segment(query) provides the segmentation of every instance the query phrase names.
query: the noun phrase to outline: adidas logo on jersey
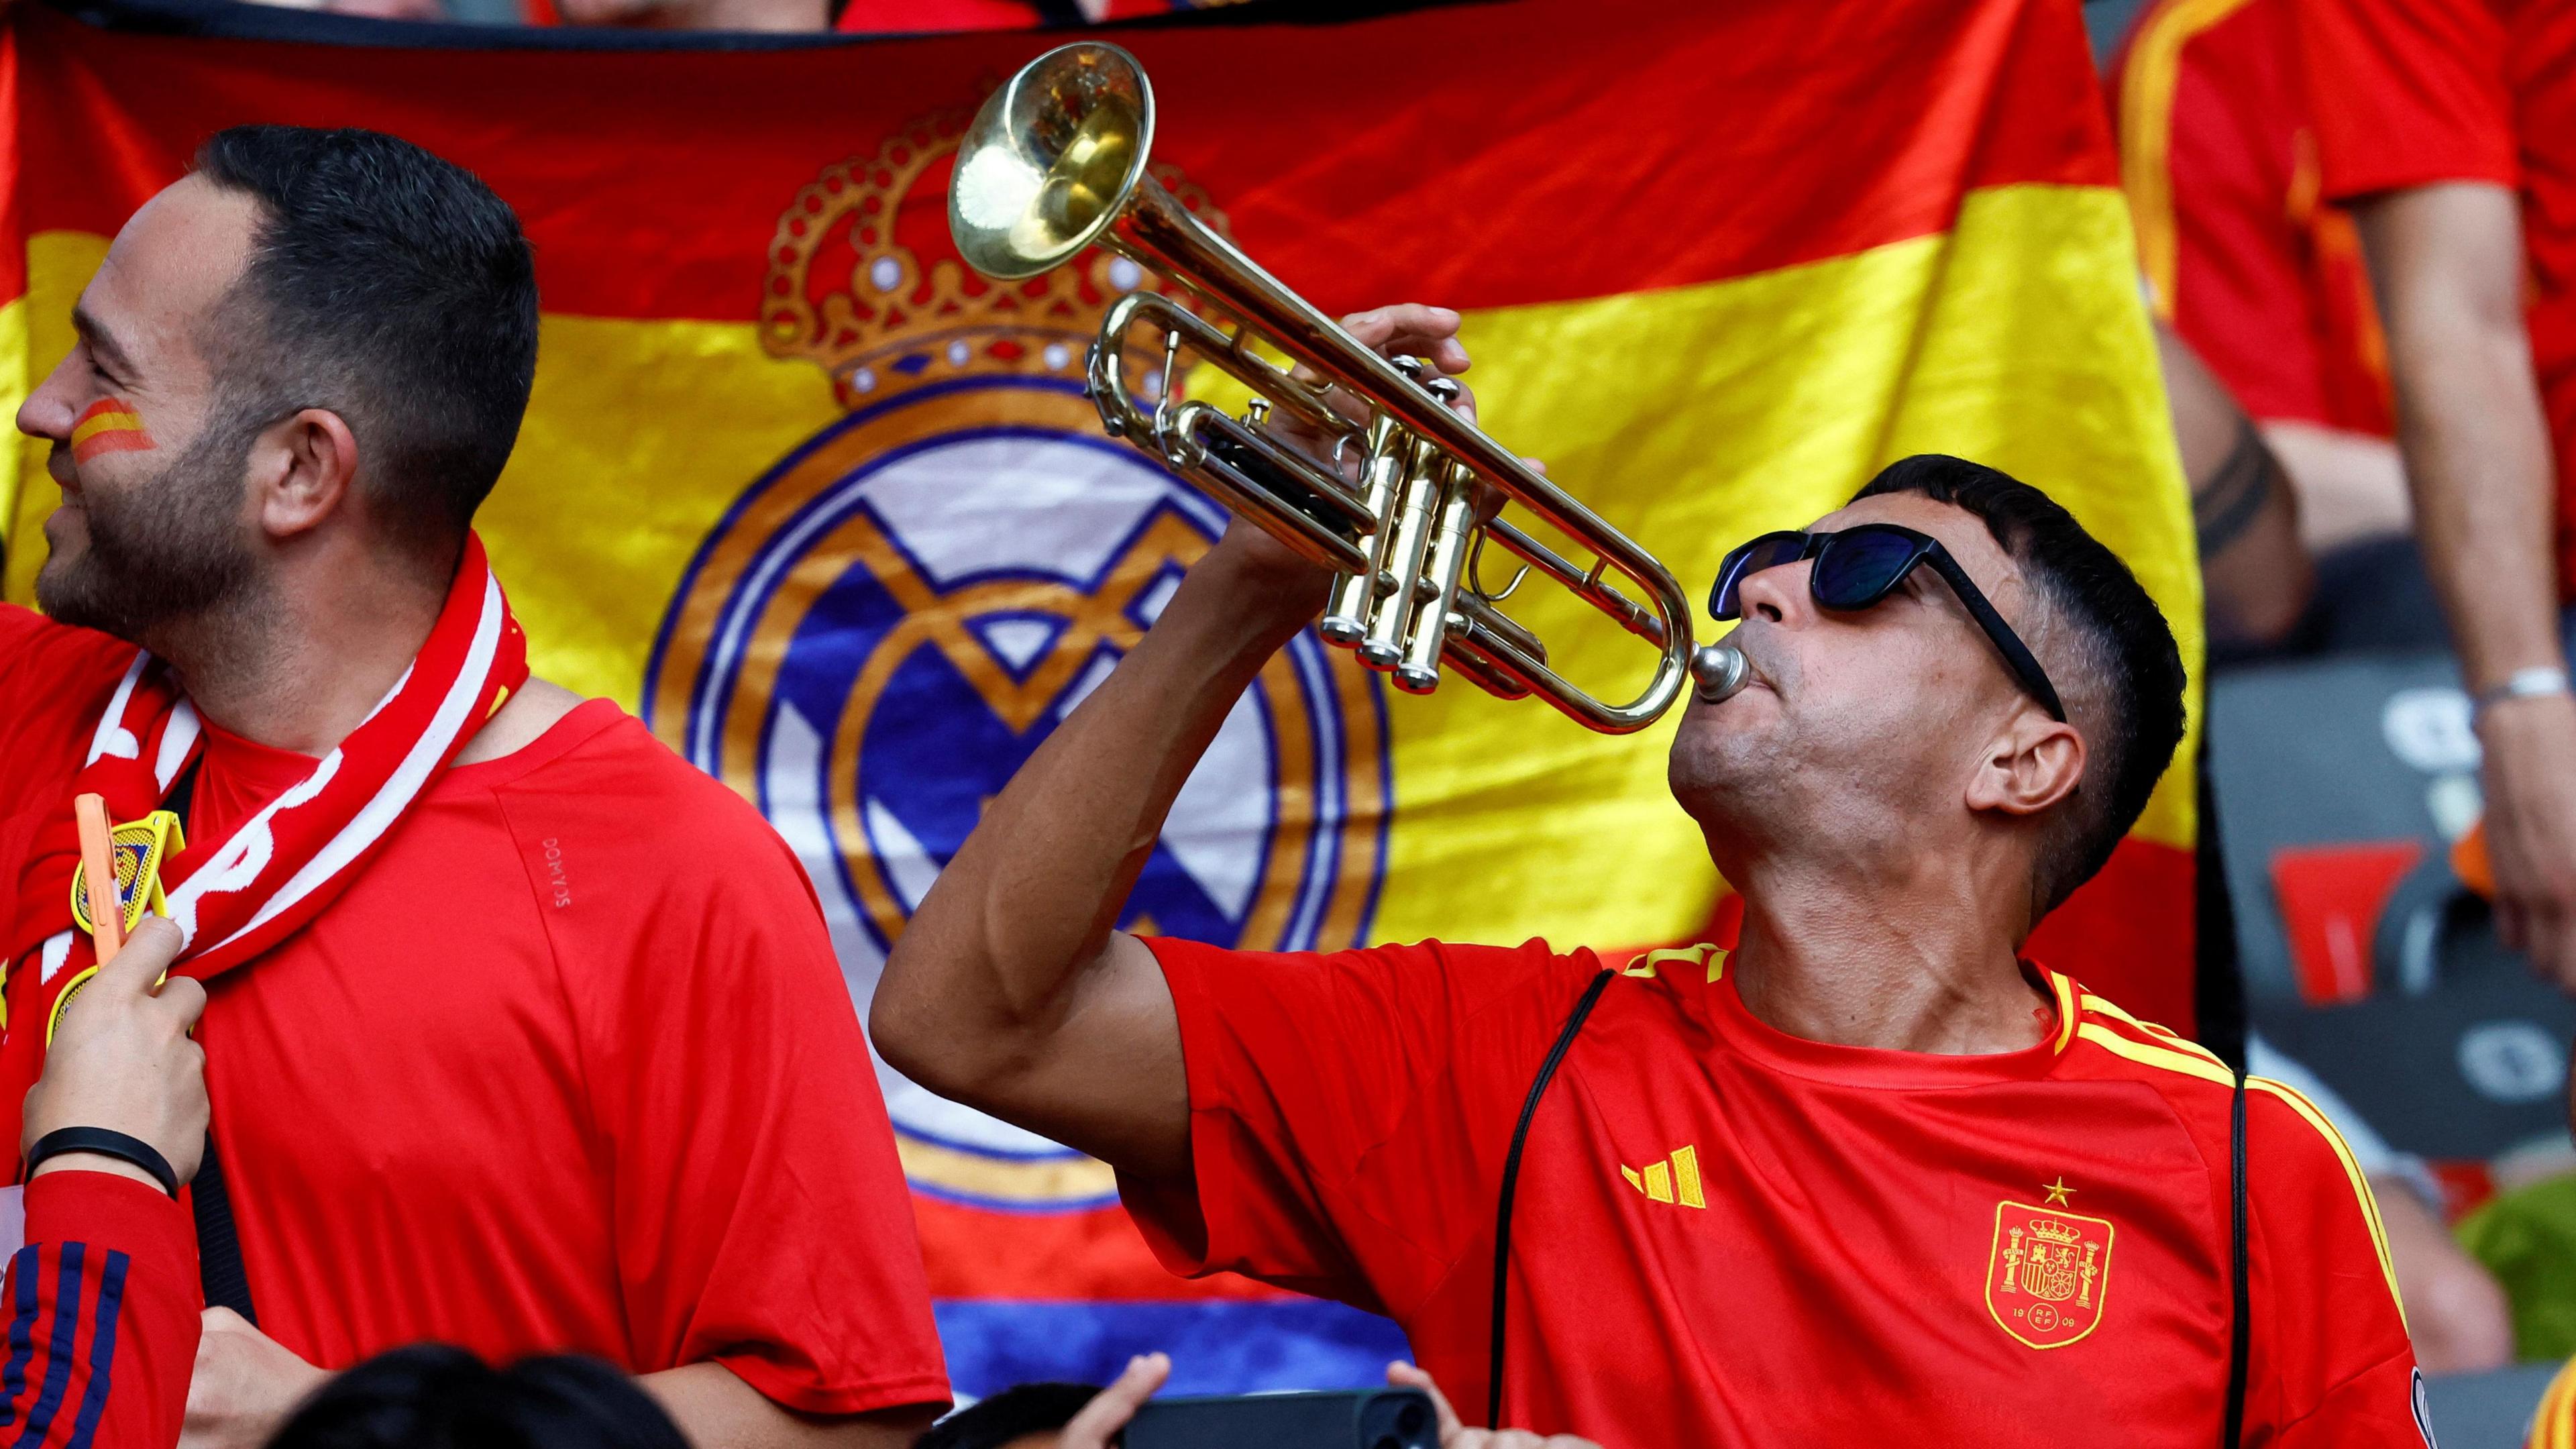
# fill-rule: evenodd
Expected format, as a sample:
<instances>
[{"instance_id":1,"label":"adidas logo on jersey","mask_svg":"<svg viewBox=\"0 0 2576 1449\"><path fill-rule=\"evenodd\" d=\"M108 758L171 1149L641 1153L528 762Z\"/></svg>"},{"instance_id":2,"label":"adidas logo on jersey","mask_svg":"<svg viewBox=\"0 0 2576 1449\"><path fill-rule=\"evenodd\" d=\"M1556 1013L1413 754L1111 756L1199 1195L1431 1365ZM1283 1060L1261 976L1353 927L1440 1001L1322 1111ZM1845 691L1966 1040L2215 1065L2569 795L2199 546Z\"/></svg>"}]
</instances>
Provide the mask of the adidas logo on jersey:
<instances>
[{"instance_id":1,"label":"adidas logo on jersey","mask_svg":"<svg viewBox=\"0 0 2576 1449\"><path fill-rule=\"evenodd\" d=\"M1704 1209L1706 1205L1694 1145L1685 1145L1671 1152L1668 1158L1649 1163L1641 1170L1622 1164L1620 1170L1630 1186L1652 1201Z\"/></svg>"}]
</instances>

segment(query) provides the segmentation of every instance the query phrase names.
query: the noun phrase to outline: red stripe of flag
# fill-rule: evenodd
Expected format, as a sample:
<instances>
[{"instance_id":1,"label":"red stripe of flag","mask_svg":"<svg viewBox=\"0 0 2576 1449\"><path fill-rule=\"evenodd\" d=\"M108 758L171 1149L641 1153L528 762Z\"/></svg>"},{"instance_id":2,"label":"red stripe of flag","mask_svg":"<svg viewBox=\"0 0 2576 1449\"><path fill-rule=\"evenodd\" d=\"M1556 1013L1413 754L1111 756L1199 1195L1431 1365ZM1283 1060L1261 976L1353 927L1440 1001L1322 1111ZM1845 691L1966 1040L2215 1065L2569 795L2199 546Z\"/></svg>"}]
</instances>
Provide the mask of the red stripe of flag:
<instances>
[{"instance_id":1,"label":"red stripe of flag","mask_svg":"<svg viewBox=\"0 0 2576 1449\"><path fill-rule=\"evenodd\" d=\"M1967 188L2018 181L2113 184L2103 116L2073 0L1993 0L1932 6L1787 0L1708 7L1658 0L1517 0L1340 23L1119 28L1114 37L1141 55L1163 106L1156 147L1224 207L1248 250L1329 309L1417 296L1470 307L1562 300L1739 276L1945 229ZM768 51L365 48L106 33L38 5L10 8L26 227L112 233L212 129L252 120L375 127L406 136L477 171L519 209L537 245L547 307L575 314L750 320L773 227L799 186L935 109L964 105L1058 37L1017 33L909 38Z\"/></svg>"}]
</instances>

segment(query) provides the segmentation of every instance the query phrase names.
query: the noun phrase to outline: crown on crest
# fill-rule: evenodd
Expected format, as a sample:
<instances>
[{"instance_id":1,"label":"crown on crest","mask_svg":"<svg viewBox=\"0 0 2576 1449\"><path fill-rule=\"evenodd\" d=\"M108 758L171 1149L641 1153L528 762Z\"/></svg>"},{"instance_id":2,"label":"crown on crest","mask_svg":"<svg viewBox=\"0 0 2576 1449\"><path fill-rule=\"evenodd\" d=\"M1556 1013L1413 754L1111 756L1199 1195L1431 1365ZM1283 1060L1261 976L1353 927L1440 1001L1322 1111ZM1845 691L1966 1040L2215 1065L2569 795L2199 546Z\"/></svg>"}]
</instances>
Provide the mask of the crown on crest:
<instances>
[{"instance_id":1,"label":"crown on crest","mask_svg":"<svg viewBox=\"0 0 2576 1449\"><path fill-rule=\"evenodd\" d=\"M967 269L954 250L946 222L946 187L957 145L975 110L962 106L928 115L890 134L873 155L833 163L799 192L782 216L772 242L759 322L762 347L771 357L811 359L826 369L845 408L876 401L960 374L1024 373L1079 379L1105 310L1120 294L1160 282L1131 260L1096 249L1038 278L997 283ZM1225 217L1172 166L1157 164L1151 173L1211 229L1226 233ZM1139 374L1158 387L1160 357L1140 342L1130 342Z\"/></svg>"},{"instance_id":2,"label":"crown on crest","mask_svg":"<svg viewBox=\"0 0 2576 1449\"><path fill-rule=\"evenodd\" d=\"M2083 1229L2053 1217L2031 1219L2030 1227L2033 1237L2040 1241L2065 1245L2078 1245L2084 1240L2085 1235Z\"/></svg>"}]
</instances>

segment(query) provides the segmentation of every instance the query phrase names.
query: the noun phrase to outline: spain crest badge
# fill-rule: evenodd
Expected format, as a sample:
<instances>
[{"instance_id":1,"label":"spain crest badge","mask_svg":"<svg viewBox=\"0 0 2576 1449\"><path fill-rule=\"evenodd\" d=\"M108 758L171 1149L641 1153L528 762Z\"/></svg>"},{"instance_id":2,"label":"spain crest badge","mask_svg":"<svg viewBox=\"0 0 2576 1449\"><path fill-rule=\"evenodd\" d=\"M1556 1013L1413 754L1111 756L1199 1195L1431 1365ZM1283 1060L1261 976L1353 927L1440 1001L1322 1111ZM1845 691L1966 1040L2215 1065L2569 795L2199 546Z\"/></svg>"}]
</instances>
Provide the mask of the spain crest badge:
<instances>
[{"instance_id":1,"label":"spain crest badge","mask_svg":"<svg viewBox=\"0 0 2576 1449\"><path fill-rule=\"evenodd\" d=\"M167 913L160 873L165 860L185 847L184 834L177 814L157 809L139 820L115 825L111 833L111 856L125 933L133 932L146 912ZM90 917L86 865L76 865L70 889L72 915L76 927L86 935L96 929Z\"/></svg>"},{"instance_id":2,"label":"spain crest badge","mask_svg":"<svg viewBox=\"0 0 2576 1449\"><path fill-rule=\"evenodd\" d=\"M2064 1347L2087 1337L2101 1321L2109 1285L2114 1225L2107 1220L2005 1199L1997 1205L1984 1297L1992 1317L2005 1332L2030 1348L2043 1350Z\"/></svg>"}]
</instances>

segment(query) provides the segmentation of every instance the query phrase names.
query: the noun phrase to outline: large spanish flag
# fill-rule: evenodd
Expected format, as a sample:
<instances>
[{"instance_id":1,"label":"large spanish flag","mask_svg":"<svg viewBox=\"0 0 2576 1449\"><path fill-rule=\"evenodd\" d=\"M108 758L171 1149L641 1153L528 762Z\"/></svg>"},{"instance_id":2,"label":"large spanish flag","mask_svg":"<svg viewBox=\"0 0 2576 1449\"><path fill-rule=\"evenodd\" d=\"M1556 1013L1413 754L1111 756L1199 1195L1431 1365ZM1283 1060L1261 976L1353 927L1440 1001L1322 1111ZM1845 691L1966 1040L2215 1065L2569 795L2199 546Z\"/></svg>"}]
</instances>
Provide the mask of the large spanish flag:
<instances>
[{"instance_id":1,"label":"large spanish flag","mask_svg":"<svg viewBox=\"0 0 2576 1449\"><path fill-rule=\"evenodd\" d=\"M995 290L960 270L944 231L944 191L963 120L1046 37L1016 34L740 44L410 28L175 0L87 0L77 11L22 1L7 12L5 214L23 242L0 259L0 393L19 392L69 346L68 308L122 221L218 126L253 120L378 127L473 167L517 207L536 243L546 313L533 407L482 528L545 675L634 709L676 750L754 799L803 856L862 1000L892 938L992 791L1139 632L1222 515L1098 427L1076 373L1105 303L1148 278L1099 256L1022 289ZM1264 4L1117 30L1154 78L1161 174L1279 276L1329 310L1414 298L1463 307L1487 424L1703 592L1721 552L1750 533L1809 521L1894 457L1934 449L1986 460L2047 487L2134 564L2197 662L2199 603L2187 502L2169 437L2114 159L2075 1L1499 0L1497 4L1333 6L1333 22L1272 20ZM1403 697L1308 636L1260 678L1183 794L1127 924L1259 948L1425 937L1653 946L1701 931L1721 897L1693 828L1664 795L1665 728L1613 739L1463 685ZM1178 1284L1150 1265L1101 1167L885 1074L960 1388L1108 1373L1130 1348L1181 1347L1184 1379L1208 1388L1366 1379L1397 1345L1382 1321L1237 1283ZM2179 770L2099 882L2058 913L2035 952L2149 1016L2189 1019L2192 792ZM1633 673L1633 642L1535 584L1510 604L1576 670ZM10 486L7 593L26 598L54 491L30 449Z\"/></svg>"}]
</instances>

